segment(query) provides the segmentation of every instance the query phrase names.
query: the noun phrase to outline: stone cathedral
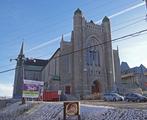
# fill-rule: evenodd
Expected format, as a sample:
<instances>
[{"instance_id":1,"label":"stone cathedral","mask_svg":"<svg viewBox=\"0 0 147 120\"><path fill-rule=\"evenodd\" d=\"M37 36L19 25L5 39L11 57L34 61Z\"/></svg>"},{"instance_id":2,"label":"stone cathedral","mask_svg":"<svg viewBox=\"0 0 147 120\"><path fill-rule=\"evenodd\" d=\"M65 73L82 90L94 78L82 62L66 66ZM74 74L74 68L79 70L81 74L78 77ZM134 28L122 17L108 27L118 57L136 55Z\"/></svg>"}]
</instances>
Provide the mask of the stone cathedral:
<instances>
[{"instance_id":1,"label":"stone cathedral","mask_svg":"<svg viewBox=\"0 0 147 120\"><path fill-rule=\"evenodd\" d=\"M114 78L118 80L120 80L120 71L119 67L120 65L119 61L118 50L112 50L111 35L110 20L106 17L105 16L100 26L96 24L92 21L88 22L86 21L82 14L82 10L78 9L74 12L73 21L73 30L71 33L71 41L69 42L65 41L63 37L63 35L61 40L60 47L54 54L50 59L48 63L42 72L42 78L46 83L46 88L50 90L56 90L58 89L63 91L64 93L73 95L79 97L89 95L95 93L102 93L112 91L114 84ZM57 78L59 78L59 82L58 80ZM114 73L115 70L115 75Z\"/></svg>"},{"instance_id":2,"label":"stone cathedral","mask_svg":"<svg viewBox=\"0 0 147 120\"><path fill-rule=\"evenodd\" d=\"M91 20L90 22L86 21L80 9L78 9L74 12L73 21L73 30L71 33L71 41L65 41L63 35L61 38L60 46L49 60L47 64L42 68L39 80L44 81L45 84L43 89L52 91L57 90L61 90L63 93L72 95L79 98L83 97L87 95L96 94L101 95L99 94L112 91L115 83L119 83L120 77L120 63L119 59L118 50L112 50L110 20L105 16L100 25L96 24ZM27 79L29 79L29 73L27 76L23 76ZM29 72L26 70L24 70L24 73ZM35 80L35 78L30 78Z\"/></svg>"}]
</instances>

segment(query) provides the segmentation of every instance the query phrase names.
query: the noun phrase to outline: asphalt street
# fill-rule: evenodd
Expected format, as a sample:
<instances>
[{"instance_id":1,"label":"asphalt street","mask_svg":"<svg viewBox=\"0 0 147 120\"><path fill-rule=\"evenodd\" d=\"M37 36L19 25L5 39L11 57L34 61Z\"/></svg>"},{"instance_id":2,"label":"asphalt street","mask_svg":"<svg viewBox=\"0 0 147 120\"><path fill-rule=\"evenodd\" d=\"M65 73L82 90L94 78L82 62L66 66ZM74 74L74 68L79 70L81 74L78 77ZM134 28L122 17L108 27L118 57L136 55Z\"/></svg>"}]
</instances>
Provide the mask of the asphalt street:
<instances>
[{"instance_id":1,"label":"asphalt street","mask_svg":"<svg viewBox=\"0 0 147 120\"><path fill-rule=\"evenodd\" d=\"M84 100L79 102L82 104L87 104L94 105L103 106L107 106L119 108L126 108L129 109L127 108L132 109L147 109L147 102L130 102L122 101L112 102L108 102L100 100Z\"/></svg>"}]
</instances>

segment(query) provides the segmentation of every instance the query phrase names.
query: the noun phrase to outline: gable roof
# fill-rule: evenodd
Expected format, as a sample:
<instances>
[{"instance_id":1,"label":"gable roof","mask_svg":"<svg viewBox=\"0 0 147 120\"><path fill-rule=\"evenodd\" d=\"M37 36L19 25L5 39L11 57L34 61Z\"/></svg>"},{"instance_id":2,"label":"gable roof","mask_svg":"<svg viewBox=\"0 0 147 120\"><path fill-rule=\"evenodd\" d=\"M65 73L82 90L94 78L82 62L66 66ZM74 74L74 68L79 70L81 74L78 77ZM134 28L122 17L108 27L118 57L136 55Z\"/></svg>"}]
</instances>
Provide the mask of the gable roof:
<instances>
[{"instance_id":1,"label":"gable roof","mask_svg":"<svg viewBox=\"0 0 147 120\"><path fill-rule=\"evenodd\" d=\"M141 64L139 67L135 67L121 71L122 74L134 73L138 73L141 74L145 72L146 71L147 71L146 67L145 66Z\"/></svg>"},{"instance_id":2,"label":"gable roof","mask_svg":"<svg viewBox=\"0 0 147 120\"><path fill-rule=\"evenodd\" d=\"M25 65L40 66L46 66L46 65L48 62L48 60L38 59L31 59L27 58L24 62Z\"/></svg>"},{"instance_id":3,"label":"gable roof","mask_svg":"<svg viewBox=\"0 0 147 120\"><path fill-rule=\"evenodd\" d=\"M124 71L130 69L130 68L127 62L122 62L121 65L121 71Z\"/></svg>"}]
</instances>

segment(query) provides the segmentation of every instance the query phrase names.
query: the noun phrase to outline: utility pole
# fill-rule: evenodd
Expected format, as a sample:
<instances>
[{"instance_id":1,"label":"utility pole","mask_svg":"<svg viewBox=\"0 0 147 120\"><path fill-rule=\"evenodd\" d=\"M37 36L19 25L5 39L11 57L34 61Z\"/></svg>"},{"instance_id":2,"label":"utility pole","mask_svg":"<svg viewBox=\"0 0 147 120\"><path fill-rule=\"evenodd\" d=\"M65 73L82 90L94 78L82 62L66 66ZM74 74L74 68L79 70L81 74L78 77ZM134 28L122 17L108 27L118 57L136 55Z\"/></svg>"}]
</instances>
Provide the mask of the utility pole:
<instances>
[{"instance_id":1,"label":"utility pole","mask_svg":"<svg viewBox=\"0 0 147 120\"><path fill-rule=\"evenodd\" d=\"M147 19L147 0L142 0L145 1L146 11L146 21Z\"/></svg>"},{"instance_id":2,"label":"utility pole","mask_svg":"<svg viewBox=\"0 0 147 120\"><path fill-rule=\"evenodd\" d=\"M142 0L145 1L146 8L147 10L147 0Z\"/></svg>"}]
</instances>

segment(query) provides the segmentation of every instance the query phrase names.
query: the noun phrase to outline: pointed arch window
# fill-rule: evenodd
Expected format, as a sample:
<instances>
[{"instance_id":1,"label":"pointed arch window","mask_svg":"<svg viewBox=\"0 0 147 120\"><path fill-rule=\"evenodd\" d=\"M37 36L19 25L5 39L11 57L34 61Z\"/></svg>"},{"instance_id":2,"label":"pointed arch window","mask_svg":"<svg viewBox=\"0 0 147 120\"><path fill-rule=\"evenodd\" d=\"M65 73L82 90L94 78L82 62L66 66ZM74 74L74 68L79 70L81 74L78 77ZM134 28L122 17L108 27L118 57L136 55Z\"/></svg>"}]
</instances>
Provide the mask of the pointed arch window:
<instances>
[{"instance_id":1,"label":"pointed arch window","mask_svg":"<svg viewBox=\"0 0 147 120\"><path fill-rule=\"evenodd\" d=\"M97 55L98 55L97 57L98 61L97 59L98 65L99 67L100 65L100 54L98 50Z\"/></svg>"},{"instance_id":2,"label":"pointed arch window","mask_svg":"<svg viewBox=\"0 0 147 120\"><path fill-rule=\"evenodd\" d=\"M97 42L95 38L91 38L91 40L87 42L89 42L87 45L88 49L86 51L86 61L87 65L96 65L100 66L100 58L99 49L97 45L96 47L97 43Z\"/></svg>"}]
</instances>

